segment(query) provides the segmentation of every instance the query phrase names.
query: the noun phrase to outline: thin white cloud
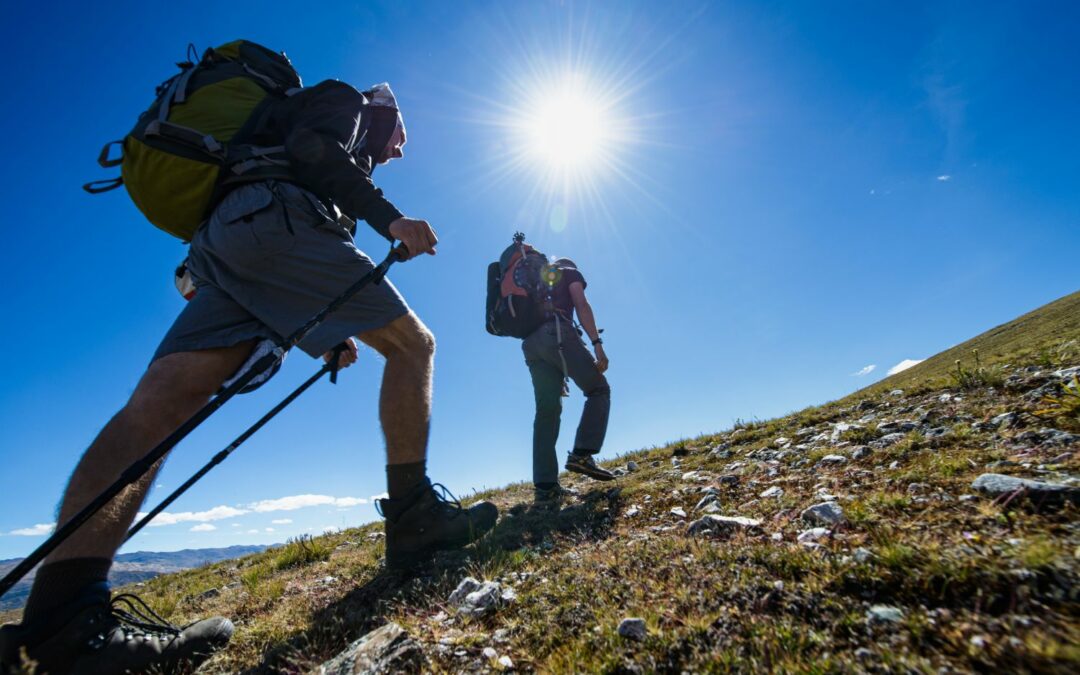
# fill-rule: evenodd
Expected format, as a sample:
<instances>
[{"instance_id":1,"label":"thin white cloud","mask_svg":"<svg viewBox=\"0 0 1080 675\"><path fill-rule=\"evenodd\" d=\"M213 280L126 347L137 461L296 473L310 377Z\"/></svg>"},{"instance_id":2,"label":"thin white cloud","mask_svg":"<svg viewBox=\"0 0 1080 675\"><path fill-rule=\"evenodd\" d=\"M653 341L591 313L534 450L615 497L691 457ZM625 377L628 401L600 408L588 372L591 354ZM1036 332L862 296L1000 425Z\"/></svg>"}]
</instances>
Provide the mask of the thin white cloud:
<instances>
[{"instance_id":1,"label":"thin white cloud","mask_svg":"<svg viewBox=\"0 0 1080 675\"><path fill-rule=\"evenodd\" d=\"M265 532L271 533L275 531L275 529L270 527L266 527L265 530Z\"/></svg>"},{"instance_id":2,"label":"thin white cloud","mask_svg":"<svg viewBox=\"0 0 1080 675\"><path fill-rule=\"evenodd\" d=\"M947 182L951 180L953 176L949 175L945 174L946 175L941 175L937 176L936 180L940 182Z\"/></svg>"},{"instance_id":3,"label":"thin white cloud","mask_svg":"<svg viewBox=\"0 0 1080 675\"><path fill-rule=\"evenodd\" d=\"M869 364L858 371L852 374L852 376L857 377L862 377L868 375L876 369L876 364Z\"/></svg>"},{"instance_id":4,"label":"thin white cloud","mask_svg":"<svg viewBox=\"0 0 1080 675\"><path fill-rule=\"evenodd\" d=\"M40 536L50 534L53 530L55 525L51 523L46 523L44 524L35 524L34 526L26 528L21 528L12 531L8 534L16 536Z\"/></svg>"},{"instance_id":5,"label":"thin white cloud","mask_svg":"<svg viewBox=\"0 0 1080 675\"><path fill-rule=\"evenodd\" d=\"M908 369L922 362L925 359L920 359L916 360L912 359L905 359L891 368L887 371L889 376Z\"/></svg>"},{"instance_id":6,"label":"thin white cloud","mask_svg":"<svg viewBox=\"0 0 1080 675\"><path fill-rule=\"evenodd\" d=\"M175 513L163 512L159 514L149 523L149 527L158 527L185 522L207 522L226 519L246 514L247 510L221 505L205 511L197 512L183 512ZM139 513L137 517L142 518L147 513Z\"/></svg>"},{"instance_id":7,"label":"thin white cloud","mask_svg":"<svg viewBox=\"0 0 1080 675\"><path fill-rule=\"evenodd\" d=\"M255 529L249 529L247 532L247 534L259 534L259 530Z\"/></svg>"},{"instance_id":8,"label":"thin white cloud","mask_svg":"<svg viewBox=\"0 0 1080 675\"><path fill-rule=\"evenodd\" d=\"M190 532L205 532L214 531L217 529L214 525L207 523L203 523L190 528Z\"/></svg>"},{"instance_id":9,"label":"thin white cloud","mask_svg":"<svg viewBox=\"0 0 1080 675\"><path fill-rule=\"evenodd\" d=\"M285 525L293 523L292 519L285 518L283 519L275 519L271 521L272 524L279 525Z\"/></svg>"},{"instance_id":10,"label":"thin white cloud","mask_svg":"<svg viewBox=\"0 0 1080 675\"><path fill-rule=\"evenodd\" d=\"M373 503L374 502L381 499L388 499L390 495L386 492L380 494L371 496L370 499Z\"/></svg>"},{"instance_id":11,"label":"thin white cloud","mask_svg":"<svg viewBox=\"0 0 1080 675\"><path fill-rule=\"evenodd\" d=\"M280 511L289 511L312 506L329 505L341 507L350 507L368 503L366 499L354 497L336 497L325 495L305 494L285 497L277 499L257 501L247 506L252 511L262 513Z\"/></svg>"}]
</instances>

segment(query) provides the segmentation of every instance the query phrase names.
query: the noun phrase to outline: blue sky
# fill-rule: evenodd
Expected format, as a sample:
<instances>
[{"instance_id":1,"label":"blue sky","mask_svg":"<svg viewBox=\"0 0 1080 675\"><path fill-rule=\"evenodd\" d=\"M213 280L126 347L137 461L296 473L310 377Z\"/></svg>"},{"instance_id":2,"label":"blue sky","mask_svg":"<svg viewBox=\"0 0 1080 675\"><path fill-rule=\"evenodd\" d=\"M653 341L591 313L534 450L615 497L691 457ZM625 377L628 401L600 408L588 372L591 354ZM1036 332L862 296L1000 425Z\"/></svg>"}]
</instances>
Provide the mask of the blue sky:
<instances>
[{"instance_id":1,"label":"blue sky","mask_svg":"<svg viewBox=\"0 0 1080 675\"><path fill-rule=\"evenodd\" d=\"M726 428L737 418L767 418L841 396L875 380L904 359L921 359L1076 289L1080 225L1079 44L1072 33L1080 15L1076 3L654 2L274 2L104 3L6 3L0 11L5 74L0 120L6 132L0 186L6 205L0 396L0 558L24 555L42 540L69 472L85 446L124 401L181 304L170 275L184 247L145 223L123 192L89 198L79 185L108 175L94 163L101 145L124 134L191 41L201 49L242 36L288 52L308 84L335 77L362 87L386 80L398 95L410 133L405 158L378 171L374 179L406 214L430 220L440 236L439 255L396 267L391 277L439 339L430 474L460 495L529 478L532 393L517 341L487 336L482 324L484 270L520 228L544 251L574 258L584 273L612 365L613 410L606 456ZM268 542L374 520L370 498L384 490L384 460L375 407L381 362L369 351L335 386L317 386L175 504L166 525L148 528L127 550L157 550ZM567 181L521 138L521 127L545 105L537 99L566 87L603 113L591 122L606 136L597 161L577 168ZM295 353L278 376L258 393L235 400L174 452L151 499L162 497L318 366ZM568 450L582 401L577 391L566 405L560 451ZM380 257L385 243L366 230L358 244Z\"/></svg>"}]
</instances>

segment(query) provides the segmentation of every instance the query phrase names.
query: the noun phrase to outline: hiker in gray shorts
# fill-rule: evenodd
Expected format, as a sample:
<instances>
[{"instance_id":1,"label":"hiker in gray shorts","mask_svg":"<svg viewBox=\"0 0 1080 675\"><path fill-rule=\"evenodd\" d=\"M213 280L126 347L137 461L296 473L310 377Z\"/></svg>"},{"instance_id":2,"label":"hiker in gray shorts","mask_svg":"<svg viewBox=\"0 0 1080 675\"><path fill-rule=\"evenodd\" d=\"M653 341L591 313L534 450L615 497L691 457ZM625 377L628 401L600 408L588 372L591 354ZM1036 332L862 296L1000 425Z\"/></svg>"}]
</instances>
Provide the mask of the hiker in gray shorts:
<instances>
[{"instance_id":1,"label":"hiker in gray shorts","mask_svg":"<svg viewBox=\"0 0 1080 675\"><path fill-rule=\"evenodd\" d=\"M569 492L558 484L559 467L556 446L560 428L565 379L569 378L587 397L576 433L573 449L566 462L565 469L599 480L612 480L616 476L595 463L593 456L600 452L606 435L610 406L610 388L604 374L609 364L590 304L585 295L586 281L573 262L564 258L556 258L549 264L556 280L551 289L552 312L548 320L522 341L522 348L533 384L536 407L533 435L533 475L536 502L556 503ZM594 351L590 354L581 334L589 339ZM574 325L575 311L581 330Z\"/></svg>"},{"instance_id":2,"label":"hiker in gray shorts","mask_svg":"<svg viewBox=\"0 0 1080 675\"><path fill-rule=\"evenodd\" d=\"M238 186L226 194L192 240L188 264L197 291L163 339L127 404L110 420L81 459L66 490L58 518L62 524L116 480L122 472L201 408L242 366L262 339L289 334L375 266L353 241L353 219L362 219L389 241L401 240L411 256L436 253L437 236L427 221L405 217L370 180L375 166L403 156L405 129L394 95L385 84L362 94L345 83L326 81L290 97L265 118L254 140L265 145L284 144L293 180L259 180ZM328 352L345 341L341 364L346 367L358 358L354 335L386 358L379 411L387 448L388 498L377 503L385 520L387 565L405 568L437 551L466 545L494 526L498 509L486 502L466 508L435 489L425 474L435 339L388 280L362 290L298 345L307 355L329 357ZM169 672L184 660L200 661L227 642L233 630L228 619L212 618L132 642L110 616L107 572L157 472L149 471L59 546L38 570L21 624L0 630L0 664L16 664L22 647L51 672Z\"/></svg>"}]
</instances>

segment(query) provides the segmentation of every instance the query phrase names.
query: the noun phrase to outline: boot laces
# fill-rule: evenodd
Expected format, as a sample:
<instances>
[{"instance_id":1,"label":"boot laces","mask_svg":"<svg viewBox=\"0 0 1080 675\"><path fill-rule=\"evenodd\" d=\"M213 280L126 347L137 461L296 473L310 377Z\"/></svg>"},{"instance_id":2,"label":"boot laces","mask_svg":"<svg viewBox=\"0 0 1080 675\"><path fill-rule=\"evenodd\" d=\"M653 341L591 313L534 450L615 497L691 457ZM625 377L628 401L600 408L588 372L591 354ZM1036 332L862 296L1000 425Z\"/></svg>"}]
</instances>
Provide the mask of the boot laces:
<instances>
[{"instance_id":1,"label":"boot laces","mask_svg":"<svg viewBox=\"0 0 1080 675\"><path fill-rule=\"evenodd\" d=\"M453 511L455 516L462 514L465 510L458 499L441 483L433 483L431 487L433 495L437 503L437 508L444 511Z\"/></svg>"},{"instance_id":2,"label":"boot laces","mask_svg":"<svg viewBox=\"0 0 1080 675\"><path fill-rule=\"evenodd\" d=\"M447 512L452 512L451 518L466 512L461 503L446 486L440 483L434 483L427 486L428 491L432 496L436 503L431 508ZM387 517L384 511L384 502L388 502L391 500L384 500L380 499L375 501L375 507L378 514L382 517Z\"/></svg>"},{"instance_id":3,"label":"boot laces","mask_svg":"<svg viewBox=\"0 0 1080 675\"><path fill-rule=\"evenodd\" d=\"M152 609L140 598L132 594L124 594L116 595L111 602L110 615L117 620L125 638L130 639L141 637L175 638L182 633L182 628L170 623Z\"/></svg>"}]
</instances>

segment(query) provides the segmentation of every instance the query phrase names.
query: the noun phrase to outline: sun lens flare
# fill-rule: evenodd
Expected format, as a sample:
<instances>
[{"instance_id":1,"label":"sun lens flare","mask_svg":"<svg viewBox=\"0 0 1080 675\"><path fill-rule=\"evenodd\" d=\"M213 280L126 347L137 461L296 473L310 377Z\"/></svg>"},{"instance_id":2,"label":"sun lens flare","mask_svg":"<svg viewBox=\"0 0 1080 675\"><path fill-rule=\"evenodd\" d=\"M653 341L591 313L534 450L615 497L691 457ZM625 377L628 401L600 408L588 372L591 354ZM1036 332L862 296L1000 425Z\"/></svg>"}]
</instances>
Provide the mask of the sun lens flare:
<instances>
[{"instance_id":1,"label":"sun lens flare","mask_svg":"<svg viewBox=\"0 0 1080 675\"><path fill-rule=\"evenodd\" d=\"M607 118L604 103L596 99L581 77L569 77L555 86L539 92L525 116L522 129L529 154L548 168L559 170L581 169L592 165L609 150L611 120Z\"/></svg>"},{"instance_id":2,"label":"sun lens flare","mask_svg":"<svg viewBox=\"0 0 1080 675\"><path fill-rule=\"evenodd\" d=\"M614 232L616 225L609 205L642 199L652 200L656 191L647 149L673 136L661 128L668 99L657 96L656 84L666 72L659 56L673 36L651 39L650 26L638 17L620 14L620 31L610 34L591 9L583 14L558 12L559 24L519 31L506 22L493 21L484 42L505 47L505 54L493 66L497 77L479 94L470 95L470 120L492 132L479 158L475 179L483 188L498 190L501 197L513 195L517 211L511 216L520 227L559 233L585 228L591 233ZM638 26L642 41L626 41L627 26Z\"/></svg>"}]
</instances>

